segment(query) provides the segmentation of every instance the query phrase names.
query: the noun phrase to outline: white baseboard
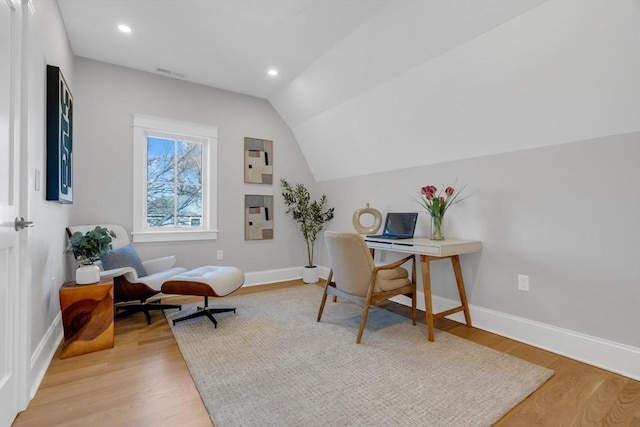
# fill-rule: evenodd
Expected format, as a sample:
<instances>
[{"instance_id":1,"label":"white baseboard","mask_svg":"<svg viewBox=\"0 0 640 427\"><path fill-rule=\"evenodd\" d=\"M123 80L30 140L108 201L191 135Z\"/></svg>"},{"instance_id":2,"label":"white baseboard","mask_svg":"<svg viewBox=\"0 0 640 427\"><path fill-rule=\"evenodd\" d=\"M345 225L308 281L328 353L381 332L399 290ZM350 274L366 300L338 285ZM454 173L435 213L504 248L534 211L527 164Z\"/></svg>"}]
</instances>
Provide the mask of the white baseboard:
<instances>
[{"instance_id":1,"label":"white baseboard","mask_svg":"<svg viewBox=\"0 0 640 427\"><path fill-rule=\"evenodd\" d=\"M289 268L283 269L262 271L245 273L245 280L244 287L259 285L278 282L301 279L302 277L302 270L304 267L299 267ZM318 265L319 273L320 278L326 278L329 272L329 268Z\"/></svg>"},{"instance_id":2,"label":"white baseboard","mask_svg":"<svg viewBox=\"0 0 640 427\"><path fill-rule=\"evenodd\" d=\"M478 306L470 305L470 313L474 327L543 349L582 362L617 373L636 380L640 380L640 348L634 347L600 338L515 316ZM433 296L434 311L438 312L460 305L459 301ZM459 312L446 317L461 323L465 322L463 313ZM393 301L410 306L410 299L403 296L392 298ZM425 310L423 293L418 292L417 307L421 310Z\"/></svg>"},{"instance_id":3,"label":"white baseboard","mask_svg":"<svg viewBox=\"0 0 640 427\"><path fill-rule=\"evenodd\" d=\"M63 338L62 318L60 312L48 329L45 335L38 345L36 349L32 354L30 364L30 399L33 399L40 385L60 343Z\"/></svg>"}]
</instances>

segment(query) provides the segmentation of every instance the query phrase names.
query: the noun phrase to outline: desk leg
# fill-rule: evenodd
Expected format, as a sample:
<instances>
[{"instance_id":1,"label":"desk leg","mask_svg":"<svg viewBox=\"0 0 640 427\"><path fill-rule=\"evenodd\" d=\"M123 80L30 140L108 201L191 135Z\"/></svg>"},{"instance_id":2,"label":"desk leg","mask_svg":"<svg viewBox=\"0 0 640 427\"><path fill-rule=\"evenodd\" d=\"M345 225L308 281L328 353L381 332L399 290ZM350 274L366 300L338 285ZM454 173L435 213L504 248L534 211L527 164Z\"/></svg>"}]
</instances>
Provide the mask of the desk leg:
<instances>
[{"instance_id":1,"label":"desk leg","mask_svg":"<svg viewBox=\"0 0 640 427\"><path fill-rule=\"evenodd\" d=\"M425 304L427 334L428 340L432 342L434 341L434 322L432 301L431 288L430 273L429 258L424 255L420 255L421 267L422 273L423 289Z\"/></svg>"},{"instance_id":2,"label":"desk leg","mask_svg":"<svg viewBox=\"0 0 640 427\"><path fill-rule=\"evenodd\" d=\"M456 255L451 257L454 272L459 293L460 298L462 305L466 323L467 327L472 327L471 317L468 305L461 267L459 257L460 256Z\"/></svg>"}]
</instances>

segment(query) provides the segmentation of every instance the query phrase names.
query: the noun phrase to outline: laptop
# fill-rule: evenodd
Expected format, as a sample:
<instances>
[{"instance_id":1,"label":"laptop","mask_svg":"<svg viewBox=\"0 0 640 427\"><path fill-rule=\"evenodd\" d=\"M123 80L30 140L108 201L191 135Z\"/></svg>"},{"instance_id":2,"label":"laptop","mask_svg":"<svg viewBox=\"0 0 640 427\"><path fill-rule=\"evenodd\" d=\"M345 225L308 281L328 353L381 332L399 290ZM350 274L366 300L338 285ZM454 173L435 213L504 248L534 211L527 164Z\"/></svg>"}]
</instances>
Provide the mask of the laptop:
<instances>
[{"instance_id":1,"label":"laptop","mask_svg":"<svg viewBox=\"0 0 640 427\"><path fill-rule=\"evenodd\" d=\"M383 232L381 235L371 235L367 236L367 239L371 238L395 240L402 239L409 239L413 238L418 216L417 212L402 213L390 212L386 216Z\"/></svg>"}]
</instances>

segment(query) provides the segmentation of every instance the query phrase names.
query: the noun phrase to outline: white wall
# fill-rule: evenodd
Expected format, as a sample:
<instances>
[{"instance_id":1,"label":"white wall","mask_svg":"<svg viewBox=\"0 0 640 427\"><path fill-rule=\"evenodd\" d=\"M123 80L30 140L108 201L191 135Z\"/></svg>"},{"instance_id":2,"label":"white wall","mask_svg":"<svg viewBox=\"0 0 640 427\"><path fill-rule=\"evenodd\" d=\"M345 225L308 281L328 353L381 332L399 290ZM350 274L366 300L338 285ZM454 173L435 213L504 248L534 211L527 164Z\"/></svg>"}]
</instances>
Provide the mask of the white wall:
<instances>
[{"instance_id":1,"label":"white wall","mask_svg":"<svg viewBox=\"0 0 640 427\"><path fill-rule=\"evenodd\" d=\"M640 3L636 0L599 1L553 0L542 2L462 2L391 2L312 65L270 100L289 124L322 191L337 208L331 229L351 229L351 213L368 202L382 212L420 209L412 200L421 186L466 183L473 196L447 213L448 233L452 237L482 239L483 253L465 256L463 265L470 301L480 318L502 319L497 329L487 323L477 325L568 355L640 378L640 274L638 260L640 256L640 152ZM434 292L440 300L456 299L448 264L444 263L434 269ZM517 291L517 273L531 276L531 292ZM416 234L428 235L428 216L424 213ZM588 343L596 343L600 354L595 357ZM619 365L613 353L619 351L625 361ZM535 324L536 337L524 329ZM564 338L547 341L551 335Z\"/></svg>"},{"instance_id":2,"label":"white wall","mask_svg":"<svg viewBox=\"0 0 640 427\"><path fill-rule=\"evenodd\" d=\"M457 180L460 185L466 182L469 198L450 208L445 219L446 235L452 238L478 239L484 243L482 253L462 256L467 294L472 305L623 344L640 348L640 221L640 133L630 133L565 144L370 175L322 182L319 187L338 208L329 229L350 230L352 212L368 203L381 211L421 211L420 206L411 200L423 185L433 184L440 188ZM448 262L433 266L433 293L441 297L457 299L455 282ZM528 293L517 290L517 274L529 274L531 289ZM429 230L429 215L423 212L420 216L417 234L426 235Z\"/></svg>"},{"instance_id":3,"label":"white wall","mask_svg":"<svg viewBox=\"0 0 640 427\"><path fill-rule=\"evenodd\" d=\"M75 61L75 128L74 153L76 181L75 198L70 222L74 224L119 223L132 230L132 114L136 113L218 127L219 131L218 166L219 183L218 214L219 237L216 241L178 242L164 244L142 243L135 245L143 259L175 253L180 265L190 268L205 265L226 264L238 266L247 273L298 267L305 263L304 245L294 222L283 213L279 181L281 177L293 182L313 183L312 176L290 130L266 100L225 91L77 57ZM274 185L243 184L243 151L245 135L274 141ZM270 194L275 196L275 230L273 240L244 241L244 194ZM218 249L224 250L224 260L217 261L215 255Z\"/></svg>"},{"instance_id":4,"label":"white wall","mask_svg":"<svg viewBox=\"0 0 640 427\"><path fill-rule=\"evenodd\" d=\"M482 2L466 1L444 2L392 2L326 54L270 100L291 127L317 181L328 180L567 142L640 130L640 53L640 4L636 1L595 1L551 0L529 10L536 2Z\"/></svg>"},{"instance_id":5,"label":"white wall","mask_svg":"<svg viewBox=\"0 0 640 427\"><path fill-rule=\"evenodd\" d=\"M45 200L46 148L46 64L60 67L73 93L74 83L73 54L56 3L50 0L33 0L33 13L29 13L26 45L27 67L26 81L28 96L26 101L28 154L26 165L29 179L28 206L27 218L36 225L28 231L29 235L28 242L32 268L31 274L30 305L31 386L37 386L62 335L59 319L59 306L58 291L65 279L64 251L66 246L65 228L68 222L71 206ZM36 170L40 172L39 191L35 190Z\"/></svg>"}]
</instances>

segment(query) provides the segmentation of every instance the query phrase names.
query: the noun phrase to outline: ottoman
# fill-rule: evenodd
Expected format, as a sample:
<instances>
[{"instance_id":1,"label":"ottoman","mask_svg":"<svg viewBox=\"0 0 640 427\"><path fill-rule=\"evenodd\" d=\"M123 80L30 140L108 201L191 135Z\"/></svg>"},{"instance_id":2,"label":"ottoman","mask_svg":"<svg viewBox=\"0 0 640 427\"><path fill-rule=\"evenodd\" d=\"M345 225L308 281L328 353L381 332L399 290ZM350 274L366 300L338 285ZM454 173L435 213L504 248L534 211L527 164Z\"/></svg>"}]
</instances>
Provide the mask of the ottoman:
<instances>
[{"instance_id":1,"label":"ottoman","mask_svg":"<svg viewBox=\"0 0 640 427\"><path fill-rule=\"evenodd\" d=\"M208 317L214 324L217 328L217 322L213 315L214 313L235 312L236 308L209 308L208 303L208 297L223 297L230 294L242 286L244 282L244 273L239 268L228 266L204 266L173 276L167 281L163 283L161 289L164 294L175 294L200 296L204 298L204 307L198 307L196 312L186 316L173 320L173 326L178 322L202 316Z\"/></svg>"}]
</instances>

